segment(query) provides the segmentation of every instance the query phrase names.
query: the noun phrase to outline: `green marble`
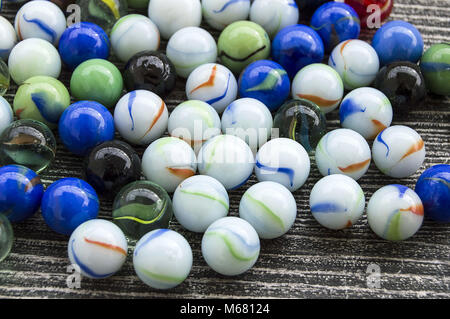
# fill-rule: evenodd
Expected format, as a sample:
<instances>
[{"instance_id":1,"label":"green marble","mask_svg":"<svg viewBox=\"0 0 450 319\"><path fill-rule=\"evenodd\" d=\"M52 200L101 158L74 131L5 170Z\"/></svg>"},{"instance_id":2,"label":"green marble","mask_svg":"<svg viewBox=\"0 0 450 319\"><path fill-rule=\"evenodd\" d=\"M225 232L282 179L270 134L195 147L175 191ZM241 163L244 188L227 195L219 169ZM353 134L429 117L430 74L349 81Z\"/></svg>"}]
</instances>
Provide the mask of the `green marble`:
<instances>
[{"instance_id":1,"label":"green marble","mask_svg":"<svg viewBox=\"0 0 450 319\"><path fill-rule=\"evenodd\" d=\"M9 88L10 84L10 75L8 67L6 63L0 58L0 96L3 96Z\"/></svg>"},{"instance_id":2,"label":"green marble","mask_svg":"<svg viewBox=\"0 0 450 319\"><path fill-rule=\"evenodd\" d=\"M229 68L233 72L237 74L241 72L246 66L255 61L268 58L270 54L270 48L271 46L269 37L263 28L254 22L246 21L238 21L231 24L224 29L220 35L218 41L218 54L222 64Z\"/></svg>"},{"instance_id":3,"label":"green marble","mask_svg":"<svg viewBox=\"0 0 450 319\"><path fill-rule=\"evenodd\" d=\"M312 153L321 139L327 133L326 120L325 115L315 103L305 99L293 99L284 103L277 112L274 117L274 128L279 130L279 136L282 137L290 138L300 143L308 153Z\"/></svg>"},{"instance_id":4,"label":"green marble","mask_svg":"<svg viewBox=\"0 0 450 319\"><path fill-rule=\"evenodd\" d=\"M148 8L149 0L127 0L128 6L128 7L136 9L144 9Z\"/></svg>"},{"instance_id":5,"label":"green marble","mask_svg":"<svg viewBox=\"0 0 450 319\"><path fill-rule=\"evenodd\" d=\"M13 234L13 230L11 225L8 219L5 214L0 213L0 262L1 262L7 257L11 250L14 238Z\"/></svg>"},{"instance_id":6,"label":"green marble","mask_svg":"<svg viewBox=\"0 0 450 319\"><path fill-rule=\"evenodd\" d=\"M127 0L77 0L76 3L80 6L81 10L81 21L85 21L94 23L102 27L105 32L109 35L110 31L117 20L121 17L127 14L128 5L127 4Z\"/></svg>"},{"instance_id":7,"label":"green marble","mask_svg":"<svg viewBox=\"0 0 450 319\"><path fill-rule=\"evenodd\" d=\"M91 59L80 64L73 72L70 82L70 89L73 96L76 100L89 100L98 102L108 108L114 107L121 95L123 87L123 81L121 73L116 66L107 60L99 59Z\"/></svg>"},{"instance_id":8,"label":"green marble","mask_svg":"<svg viewBox=\"0 0 450 319\"><path fill-rule=\"evenodd\" d=\"M433 44L423 55L420 62L420 67L425 80L426 88L433 93L441 95L450 95L450 43Z\"/></svg>"},{"instance_id":9,"label":"green marble","mask_svg":"<svg viewBox=\"0 0 450 319\"><path fill-rule=\"evenodd\" d=\"M38 121L27 119L12 122L0 136L0 166L14 164L25 166L38 173L44 170L51 164L55 157L56 151L56 140L51 130L44 124Z\"/></svg>"},{"instance_id":10,"label":"green marble","mask_svg":"<svg viewBox=\"0 0 450 319\"><path fill-rule=\"evenodd\" d=\"M57 125L60 117L64 111L70 104L70 96L66 87L58 80L52 77L46 76L35 76L28 79L20 85L16 93L13 103L13 109L15 114L18 119L33 119L41 122L54 129Z\"/></svg>"},{"instance_id":11,"label":"green marble","mask_svg":"<svg viewBox=\"0 0 450 319\"><path fill-rule=\"evenodd\" d=\"M150 231L161 228L168 228L168 226L173 214L172 203L168 194L161 186L149 181L136 181L124 187L117 195L114 201L112 214L114 223L122 229L126 235L134 239L138 239Z\"/></svg>"}]
</instances>

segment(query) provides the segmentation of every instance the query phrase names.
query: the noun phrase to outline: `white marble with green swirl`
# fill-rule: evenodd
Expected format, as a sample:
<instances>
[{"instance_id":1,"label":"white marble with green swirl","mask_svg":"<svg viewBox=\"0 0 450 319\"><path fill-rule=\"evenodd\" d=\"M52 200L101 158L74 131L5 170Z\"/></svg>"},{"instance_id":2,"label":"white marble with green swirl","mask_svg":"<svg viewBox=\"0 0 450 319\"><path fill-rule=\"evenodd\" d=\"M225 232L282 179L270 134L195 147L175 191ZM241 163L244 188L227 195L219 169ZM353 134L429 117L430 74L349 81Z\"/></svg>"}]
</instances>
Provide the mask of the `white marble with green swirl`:
<instances>
[{"instance_id":1,"label":"white marble with green swirl","mask_svg":"<svg viewBox=\"0 0 450 319\"><path fill-rule=\"evenodd\" d=\"M260 250L260 243L258 235L253 226L243 219L236 217L224 217L210 225L203 236L201 249L203 257L209 266L218 273L228 276L235 276L243 273L250 269L256 262L258 258Z\"/></svg>"}]
</instances>

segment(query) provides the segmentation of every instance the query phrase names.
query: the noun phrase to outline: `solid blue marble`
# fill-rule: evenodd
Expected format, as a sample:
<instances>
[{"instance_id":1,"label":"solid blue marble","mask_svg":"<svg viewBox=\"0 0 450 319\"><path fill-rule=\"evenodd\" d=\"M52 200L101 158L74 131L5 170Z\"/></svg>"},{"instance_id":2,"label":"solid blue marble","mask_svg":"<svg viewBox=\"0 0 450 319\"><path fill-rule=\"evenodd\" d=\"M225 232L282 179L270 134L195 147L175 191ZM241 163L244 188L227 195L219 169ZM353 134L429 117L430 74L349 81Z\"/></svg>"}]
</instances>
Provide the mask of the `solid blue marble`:
<instances>
[{"instance_id":1,"label":"solid blue marble","mask_svg":"<svg viewBox=\"0 0 450 319\"><path fill-rule=\"evenodd\" d=\"M66 235L70 235L81 224L89 220L97 218L99 207L99 199L94 189L86 182L77 178L64 178L55 182L48 187L42 199L41 208L43 218L50 228L59 233Z\"/></svg>"},{"instance_id":2,"label":"solid blue marble","mask_svg":"<svg viewBox=\"0 0 450 319\"><path fill-rule=\"evenodd\" d=\"M257 99L267 106L270 111L276 111L285 101L289 97L291 83L288 75L281 65L269 60L259 60L248 65L241 74L239 80L239 93L240 97L245 97Z\"/></svg>"},{"instance_id":3,"label":"solid blue marble","mask_svg":"<svg viewBox=\"0 0 450 319\"><path fill-rule=\"evenodd\" d=\"M106 141L114 139L114 122L113 117L106 107L94 101L79 101L69 106L63 113L59 122L59 135L64 145L73 153L77 155L84 156L88 154L94 147Z\"/></svg>"},{"instance_id":4,"label":"solid blue marble","mask_svg":"<svg viewBox=\"0 0 450 319\"><path fill-rule=\"evenodd\" d=\"M103 59L108 59L110 51L110 42L108 36L101 27L93 23L87 22L79 22L67 28L62 35L59 41L58 49L62 60L69 69L75 69L78 65L87 60L96 58Z\"/></svg>"},{"instance_id":5,"label":"solid blue marble","mask_svg":"<svg viewBox=\"0 0 450 319\"><path fill-rule=\"evenodd\" d=\"M19 222L33 215L39 208L44 191L43 186L37 174L26 167L18 165L8 165L0 168L0 213L6 215L11 222Z\"/></svg>"},{"instance_id":6,"label":"solid blue marble","mask_svg":"<svg viewBox=\"0 0 450 319\"><path fill-rule=\"evenodd\" d=\"M424 211L425 215L436 221L446 223L450 222L450 165L444 164L440 164L431 167L424 171L418 180L415 187L415 191L421 199L424 207Z\"/></svg>"},{"instance_id":7,"label":"solid blue marble","mask_svg":"<svg viewBox=\"0 0 450 319\"><path fill-rule=\"evenodd\" d=\"M409 61L416 64L423 54L423 46L424 46L422 37L419 31L410 23L403 21L392 21L383 25L375 34L372 40L372 45L377 53L380 61L380 65L383 66L392 62L399 61Z\"/></svg>"},{"instance_id":8,"label":"solid blue marble","mask_svg":"<svg viewBox=\"0 0 450 319\"><path fill-rule=\"evenodd\" d=\"M300 69L309 64L322 62L324 55L324 47L323 42L318 33L311 28L305 25L300 25L298 24L285 27L276 35L272 43L272 59L277 62L287 71L290 78L293 78Z\"/></svg>"},{"instance_id":9,"label":"solid blue marble","mask_svg":"<svg viewBox=\"0 0 450 319\"><path fill-rule=\"evenodd\" d=\"M328 2L319 7L315 12L311 19L311 27L319 34L323 41L326 52L331 52L334 47L343 41L351 39L358 39L360 32L360 21L358 15L352 7L344 3L336 2Z\"/></svg>"}]
</instances>

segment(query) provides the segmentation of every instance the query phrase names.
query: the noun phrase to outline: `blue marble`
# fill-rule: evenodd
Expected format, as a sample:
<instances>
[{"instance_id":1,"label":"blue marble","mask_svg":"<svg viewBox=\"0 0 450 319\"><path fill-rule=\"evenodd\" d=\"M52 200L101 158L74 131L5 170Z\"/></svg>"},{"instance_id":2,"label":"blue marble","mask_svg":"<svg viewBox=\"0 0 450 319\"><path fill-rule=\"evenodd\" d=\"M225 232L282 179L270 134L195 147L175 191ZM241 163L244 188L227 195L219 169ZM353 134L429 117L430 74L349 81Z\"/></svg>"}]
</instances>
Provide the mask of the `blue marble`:
<instances>
[{"instance_id":1,"label":"blue marble","mask_svg":"<svg viewBox=\"0 0 450 319\"><path fill-rule=\"evenodd\" d=\"M8 165L0 168L0 213L6 215L11 222L19 222L33 215L39 208L44 191L43 186L40 179L36 173L28 168L20 165Z\"/></svg>"},{"instance_id":2,"label":"blue marble","mask_svg":"<svg viewBox=\"0 0 450 319\"><path fill-rule=\"evenodd\" d=\"M440 164L431 167L424 171L418 180L415 187L415 191L420 197L424 207L424 212L426 216L436 221L446 223L450 222L450 165L444 164Z\"/></svg>"},{"instance_id":3,"label":"blue marble","mask_svg":"<svg viewBox=\"0 0 450 319\"><path fill-rule=\"evenodd\" d=\"M55 182L48 187L42 198L41 209L43 218L49 227L60 234L69 235L81 224L89 220L97 218L99 207L99 199L94 189L86 182L77 178L64 178Z\"/></svg>"},{"instance_id":4,"label":"blue marble","mask_svg":"<svg viewBox=\"0 0 450 319\"><path fill-rule=\"evenodd\" d=\"M358 38L361 30L359 17L353 8L345 3L335 2L328 2L319 7L315 12L311 19L311 27L319 34L323 41L326 52L331 52L333 48L341 42L346 40Z\"/></svg>"},{"instance_id":5,"label":"blue marble","mask_svg":"<svg viewBox=\"0 0 450 319\"><path fill-rule=\"evenodd\" d=\"M87 22L79 22L67 28L62 35L59 41L58 49L62 60L69 69L75 69L78 65L87 60L96 58L103 59L108 59L110 52L110 42L108 36L101 27L93 23Z\"/></svg>"},{"instance_id":6,"label":"blue marble","mask_svg":"<svg viewBox=\"0 0 450 319\"><path fill-rule=\"evenodd\" d=\"M372 45L377 53L380 61L380 65L383 66L392 62L399 61L409 61L416 64L422 56L424 46L422 37L419 31L410 23L403 21L392 21L383 25L375 34L372 40Z\"/></svg>"},{"instance_id":7,"label":"blue marble","mask_svg":"<svg viewBox=\"0 0 450 319\"><path fill-rule=\"evenodd\" d=\"M318 33L311 28L305 25L301 25L297 24L286 27L279 31L272 43L272 59L277 62L287 71L290 78L293 78L300 69L310 64L322 62L324 55L324 47L323 42Z\"/></svg>"},{"instance_id":8,"label":"blue marble","mask_svg":"<svg viewBox=\"0 0 450 319\"><path fill-rule=\"evenodd\" d=\"M244 69L239 78L239 96L244 97L257 99L266 105L270 111L276 111L285 101L288 97L290 92L291 83L288 75L281 65L272 61L266 60L260 60L252 63Z\"/></svg>"},{"instance_id":9,"label":"blue marble","mask_svg":"<svg viewBox=\"0 0 450 319\"><path fill-rule=\"evenodd\" d=\"M106 141L111 141L114 137L114 122L113 117L106 107L94 101L79 101L69 106L63 113L59 122L59 135L64 145L74 154L82 156L86 155L96 146Z\"/></svg>"}]
</instances>

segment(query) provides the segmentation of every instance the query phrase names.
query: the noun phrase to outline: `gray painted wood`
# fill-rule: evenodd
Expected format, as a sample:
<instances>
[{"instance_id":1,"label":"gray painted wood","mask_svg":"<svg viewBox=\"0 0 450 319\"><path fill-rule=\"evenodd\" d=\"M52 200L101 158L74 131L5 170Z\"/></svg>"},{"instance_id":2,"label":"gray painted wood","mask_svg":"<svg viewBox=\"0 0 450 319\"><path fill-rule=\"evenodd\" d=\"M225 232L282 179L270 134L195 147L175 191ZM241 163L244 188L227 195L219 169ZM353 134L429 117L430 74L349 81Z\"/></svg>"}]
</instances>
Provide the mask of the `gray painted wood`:
<instances>
[{"instance_id":1,"label":"gray painted wood","mask_svg":"<svg viewBox=\"0 0 450 319\"><path fill-rule=\"evenodd\" d=\"M369 228L365 216L352 228L342 231L331 231L320 226L310 215L308 202L309 192L320 176L312 159L311 174L305 186L294 194L298 204L298 216L292 229L283 237L271 241L263 240L259 259L251 270L242 275L228 278L217 274L208 267L202 258L200 249L201 235L187 232L175 220L171 224L171 228L183 234L191 244L194 256L192 272L184 283L170 291L158 291L145 286L134 273L131 257L134 243L130 245L128 258L122 270L112 277L104 280L92 280L83 278L80 289L69 289L66 284L68 260L67 255L67 238L56 234L48 228L39 213L22 223L14 224L15 240L10 256L0 264L0 298L185 298L375 298L449 298L450 252L449 243L450 227L427 220L417 234L406 242L392 243L379 239ZM367 199L380 187L388 184L399 183L414 188L415 182L423 170L437 163L449 163L450 99L432 95L422 107L412 106L407 113L395 112L393 124L405 124L417 130L426 143L427 155L425 163L417 173L407 179L397 180L382 175L372 163L367 174L359 180ZM450 41L450 10L447 0L397 0L391 18L405 20L417 26L424 38L426 48L437 42ZM55 163L41 176L45 186L61 177L81 177L81 159L72 155L59 143ZM381 270L381 288L371 288L367 286L367 267L371 264L377 264ZM240 198L245 190L256 182L253 176L244 187L230 194L230 214L236 216ZM179 80L176 90L165 101L171 109L185 99L184 82ZM102 199L100 218L111 219L111 201ZM18 7L5 2L1 14L12 21ZM329 129L340 127L336 111L328 115ZM6 98L12 103L16 86L8 91ZM61 79L67 85L70 77L69 72L63 72ZM362 33L362 39L369 41L374 31Z\"/></svg>"}]
</instances>

